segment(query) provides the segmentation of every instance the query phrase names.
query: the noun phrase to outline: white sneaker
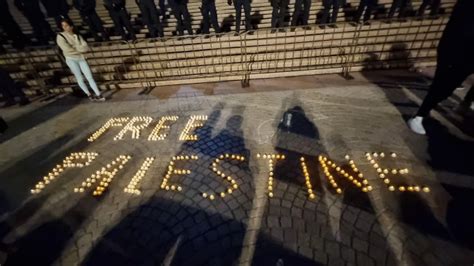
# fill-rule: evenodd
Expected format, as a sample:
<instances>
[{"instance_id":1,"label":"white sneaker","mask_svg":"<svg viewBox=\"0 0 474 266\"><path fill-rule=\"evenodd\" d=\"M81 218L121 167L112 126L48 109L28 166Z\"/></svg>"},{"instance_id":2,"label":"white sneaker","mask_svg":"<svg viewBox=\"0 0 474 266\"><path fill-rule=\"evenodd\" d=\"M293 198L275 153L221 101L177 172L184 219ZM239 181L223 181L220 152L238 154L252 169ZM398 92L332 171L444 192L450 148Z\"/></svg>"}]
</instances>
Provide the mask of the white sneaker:
<instances>
[{"instance_id":1,"label":"white sneaker","mask_svg":"<svg viewBox=\"0 0 474 266\"><path fill-rule=\"evenodd\" d=\"M408 120L408 122L407 122L410 129L414 132L421 135L425 135L426 133L426 132L422 123L423 119L424 118L420 116L416 116Z\"/></svg>"}]
</instances>

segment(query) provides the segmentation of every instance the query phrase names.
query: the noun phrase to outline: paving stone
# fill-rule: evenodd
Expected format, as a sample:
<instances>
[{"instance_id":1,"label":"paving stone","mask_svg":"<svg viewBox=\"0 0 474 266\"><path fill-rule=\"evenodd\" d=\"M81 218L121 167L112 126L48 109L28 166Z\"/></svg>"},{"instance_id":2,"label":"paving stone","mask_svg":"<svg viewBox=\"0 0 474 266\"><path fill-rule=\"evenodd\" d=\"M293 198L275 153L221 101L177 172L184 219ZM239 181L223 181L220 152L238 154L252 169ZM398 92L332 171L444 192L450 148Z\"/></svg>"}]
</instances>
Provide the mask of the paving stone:
<instances>
[{"instance_id":1,"label":"paving stone","mask_svg":"<svg viewBox=\"0 0 474 266\"><path fill-rule=\"evenodd\" d=\"M375 264L373 260L366 255L360 252L357 252L356 254L357 260L357 264L360 265L374 266Z\"/></svg>"},{"instance_id":2,"label":"paving stone","mask_svg":"<svg viewBox=\"0 0 474 266\"><path fill-rule=\"evenodd\" d=\"M346 262L350 262L355 263L355 254L354 250L350 248L345 246L341 246L341 253L342 257Z\"/></svg>"},{"instance_id":3,"label":"paving stone","mask_svg":"<svg viewBox=\"0 0 474 266\"><path fill-rule=\"evenodd\" d=\"M367 242L356 237L355 236L352 240L352 246L355 250L365 253L369 252L368 251L368 244Z\"/></svg>"}]
</instances>

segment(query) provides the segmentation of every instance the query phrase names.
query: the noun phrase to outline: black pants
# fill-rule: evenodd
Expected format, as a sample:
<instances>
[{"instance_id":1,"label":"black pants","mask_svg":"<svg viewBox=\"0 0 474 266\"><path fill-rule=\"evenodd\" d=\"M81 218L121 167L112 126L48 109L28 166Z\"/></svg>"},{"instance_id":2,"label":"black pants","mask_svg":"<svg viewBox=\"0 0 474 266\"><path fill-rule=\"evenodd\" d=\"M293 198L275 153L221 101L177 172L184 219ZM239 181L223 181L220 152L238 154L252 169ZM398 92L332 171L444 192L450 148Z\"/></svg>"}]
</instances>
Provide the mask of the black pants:
<instances>
[{"instance_id":1,"label":"black pants","mask_svg":"<svg viewBox=\"0 0 474 266\"><path fill-rule=\"evenodd\" d=\"M134 31L130 21L128 13L126 9L116 10L110 9L112 10L109 10L110 17L111 17L115 26L117 33L121 35L124 40L128 39L127 38L127 34L124 30L125 27L126 29L133 39L136 39Z\"/></svg>"},{"instance_id":2,"label":"black pants","mask_svg":"<svg viewBox=\"0 0 474 266\"><path fill-rule=\"evenodd\" d=\"M250 0L234 0L234 5L236 12L236 31L238 32L240 31L241 17L242 8L244 9L245 17L245 25L246 31L251 30L251 11Z\"/></svg>"},{"instance_id":3,"label":"black pants","mask_svg":"<svg viewBox=\"0 0 474 266\"><path fill-rule=\"evenodd\" d=\"M1 18L0 19L0 24L5 32L8 38L8 39L12 40L13 47L17 48L24 48L26 44L27 40L26 37L21 30L19 26L13 18L9 12L1 12L3 13Z\"/></svg>"},{"instance_id":4,"label":"black pants","mask_svg":"<svg viewBox=\"0 0 474 266\"><path fill-rule=\"evenodd\" d=\"M2 94L7 104L8 103L16 103L15 98L15 97L19 97L20 102L27 101L26 95L24 93L21 87L16 84L17 83L11 82L11 84L0 84L0 94Z\"/></svg>"},{"instance_id":5,"label":"black pants","mask_svg":"<svg viewBox=\"0 0 474 266\"><path fill-rule=\"evenodd\" d=\"M363 21L367 21L370 20L373 10L375 9L378 3L378 0L361 0L357 11L354 20L357 22L359 22L361 18L364 11L365 10Z\"/></svg>"},{"instance_id":6,"label":"black pants","mask_svg":"<svg viewBox=\"0 0 474 266\"><path fill-rule=\"evenodd\" d=\"M95 10L94 11L86 14L81 14L81 16L83 20L88 26L91 33L96 41L98 41L101 39L99 35L100 32L102 34L102 38L109 41L109 37L108 34L103 26L102 22L98 16Z\"/></svg>"},{"instance_id":7,"label":"black pants","mask_svg":"<svg viewBox=\"0 0 474 266\"><path fill-rule=\"evenodd\" d=\"M174 15L177 20L177 30L179 34L180 35L184 35L184 29L186 29L188 33L188 34L192 35L193 31L191 25L191 17L187 7L187 3L182 3L178 4L176 3L172 0L173 1L169 1L172 11Z\"/></svg>"},{"instance_id":8,"label":"black pants","mask_svg":"<svg viewBox=\"0 0 474 266\"><path fill-rule=\"evenodd\" d=\"M166 18L166 11L165 0L159 0L160 15L164 16L163 17L162 20L165 20Z\"/></svg>"},{"instance_id":9,"label":"black pants","mask_svg":"<svg viewBox=\"0 0 474 266\"><path fill-rule=\"evenodd\" d=\"M148 28L150 35L150 37L154 38L159 36L163 38L163 30L158 13L158 11L155 4L153 0L141 0L140 3L139 7L141 11L143 19Z\"/></svg>"},{"instance_id":10,"label":"black pants","mask_svg":"<svg viewBox=\"0 0 474 266\"><path fill-rule=\"evenodd\" d=\"M401 18L405 16L405 13L409 0L394 0L388 14L388 18L392 18L394 15L397 9L399 9L399 13L398 17Z\"/></svg>"},{"instance_id":11,"label":"black pants","mask_svg":"<svg viewBox=\"0 0 474 266\"><path fill-rule=\"evenodd\" d=\"M201 11L203 18L203 27L202 31L205 35L209 33L210 23L211 23L216 33L220 32L218 21L217 13L215 3L215 1L210 0L207 1L203 1L201 9Z\"/></svg>"},{"instance_id":12,"label":"black pants","mask_svg":"<svg viewBox=\"0 0 474 266\"><path fill-rule=\"evenodd\" d=\"M51 28L49 24L45 19L44 15L42 14L40 10L25 10L24 15L32 26L33 34L40 44L48 44L48 41L53 38L54 34L55 35Z\"/></svg>"},{"instance_id":13,"label":"black pants","mask_svg":"<svg viewBox=\"0 0 474 266\"><path fill-rule=\"evenodd\" d=\"M441 0L423 0L423 1L417 13L418 16L423 16L426 9L429 4L431 7L430 15L433 16L439 15L438 14L441 2Z\"/></svg>"},{"instance_id":14,"label":"black pants","mask_svg":"<svg viewBox=\"0 0 474 266\"><path fill-rule=\"evenodd\" d=\"M292 19L291 26L303 25L307 25L308 24L309 14L311 6L311 0L296 0L295 3L294 7L294 11ZM297 23L301 20L301 24Z\"/></svg>"},{"instance_id":15,"label":"black pants","mask_svg":"<svg viewBox=\"0 0 474 266\"><path fill-rule=\"evenodd\" d=\"M273 0L272 20L272 28L283 27L284 27L284 19L286 14L287 8L289 4L289 0Z\"/></svg>"},{"instance_id":16,"label":"black pants","mask_svg":"<svg viewBox=\"0 0 474 266\"><path fill-rule=\"evenodd\" d=\"M336 22L339 9L339 0L323 0L323 12L321 20L321 24L331 23L335 23ZM329 12L332 7L332 15L329 19Z\"/></svg>"},{"instance_id":17,"label":"black pants","mask_svg":"<svg viewBox=\"0 0 474 266\"><path fill-rule=\"evenodd\" d=\"M468 76L474 72L474 65L472 64L472 60L467 60L467 57L465 61L456 63L449 63L438 60L436 72L428 93L418 111L417 115L424 117L428 116L430 111L439 103L450 96L454 91ZM474 97L474 92L473 95L468 97Z\"/></svg>"}]
</instances>

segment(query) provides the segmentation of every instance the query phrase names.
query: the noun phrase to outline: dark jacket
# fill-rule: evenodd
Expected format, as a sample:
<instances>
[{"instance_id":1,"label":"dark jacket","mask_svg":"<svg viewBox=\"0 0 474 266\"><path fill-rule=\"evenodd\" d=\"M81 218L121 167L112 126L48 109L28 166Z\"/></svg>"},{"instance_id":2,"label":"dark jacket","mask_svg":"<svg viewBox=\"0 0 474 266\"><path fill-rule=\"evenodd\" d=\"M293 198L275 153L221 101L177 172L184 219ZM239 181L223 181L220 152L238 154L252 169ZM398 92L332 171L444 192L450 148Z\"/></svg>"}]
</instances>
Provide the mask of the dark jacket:
<instances>
[{"instance_id":1,"label":"dark jacket","mask_svg":"<svg viewBox=\"0 0 474 266\"><path fill-rule=\"evenodd\" d=\"M446 26L438 46L438 56L441 61L459 61L472 62L474 58L474 0L458 0L454 7L449 21Z\"/></svg>"},{"instance_id":2,"label":"dark jacket","mask_svg":"<svg viewBox=\"0 0 474 266\"><path fill-rule=\"evenodd\" d=\"M73 4L75 8L79 11L81 15L86 15L94 12L96 7L96 0L73 0Z\"/></svg>"},{"instance_id":3,"label":"dark jacket","mask_svg":"<svg viewBox=\"0 0 474 266\"><path fill-rule=\"evenodd\" d=\"M66 1L67 0L41 0L41 2L45 8L47 12L48 17L56 17L68 13L70 7L69 6Z\"/></svg>"},{"instance_id":4,"label":"dark jacket","mask_svg":"<svg viewBox=\"0 0 474 266\"><path fill-rule=\"evenodd\" d=\"M104 6L109 10L118 10L125 9L125 0L104 0Z\"/></svg>"}]
</instances>

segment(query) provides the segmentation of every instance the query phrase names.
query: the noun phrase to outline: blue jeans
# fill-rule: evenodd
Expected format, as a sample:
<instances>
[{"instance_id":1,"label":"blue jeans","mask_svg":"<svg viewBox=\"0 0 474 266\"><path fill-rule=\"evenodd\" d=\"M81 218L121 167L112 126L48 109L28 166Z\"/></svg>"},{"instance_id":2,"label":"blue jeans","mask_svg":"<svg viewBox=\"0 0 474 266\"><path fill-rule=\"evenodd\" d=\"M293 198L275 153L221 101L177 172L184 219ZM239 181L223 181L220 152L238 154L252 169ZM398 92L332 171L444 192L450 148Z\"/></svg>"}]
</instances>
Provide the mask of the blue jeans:
<instances>
[{"instance_id":1,"label":"blue jeans","mask_svg":"<svg viewBox=\"0 0 474 266\"><path fill-rule=\"evenodd\" d=\"M74 75L78 83L79 87L83 90L86 95L90 96L90 93L84 81L84 79L82 73L86 78L90 86L94 92L97 96L100 96L100 92L95 82L93 77L89 66L86 60L84 59L77 59L67 58L66 56L66 63Z\"/></svg>"}]
</instances>

